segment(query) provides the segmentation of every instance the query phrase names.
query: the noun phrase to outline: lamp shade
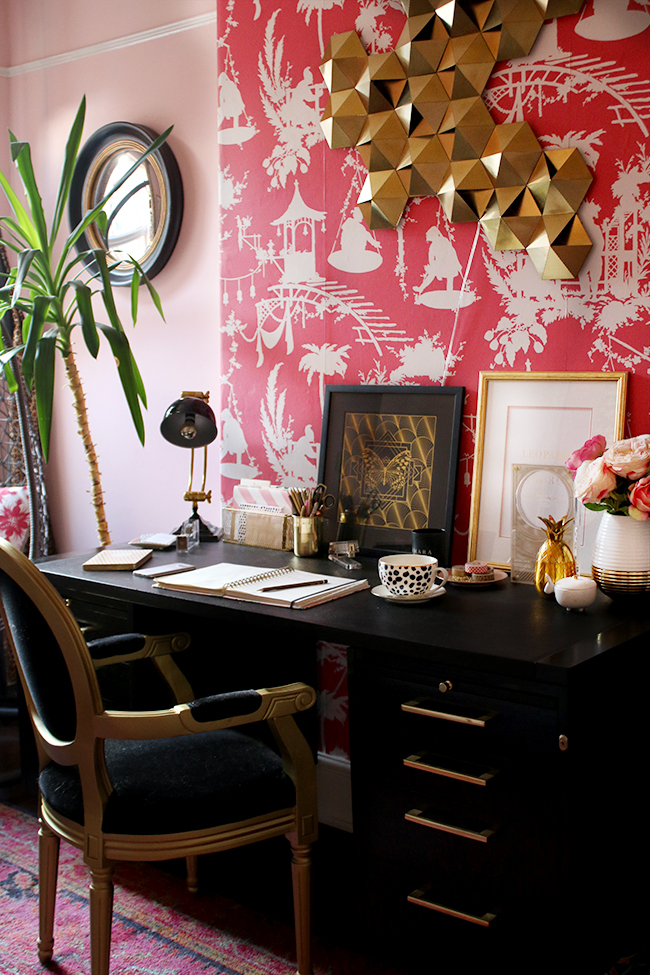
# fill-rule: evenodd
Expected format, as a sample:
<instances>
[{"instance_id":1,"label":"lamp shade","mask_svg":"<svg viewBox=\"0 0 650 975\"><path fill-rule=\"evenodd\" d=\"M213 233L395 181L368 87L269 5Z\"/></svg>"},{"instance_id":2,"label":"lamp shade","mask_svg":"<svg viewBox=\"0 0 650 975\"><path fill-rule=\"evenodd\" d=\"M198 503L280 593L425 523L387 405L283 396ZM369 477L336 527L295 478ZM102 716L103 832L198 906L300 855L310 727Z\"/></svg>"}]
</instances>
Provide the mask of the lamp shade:
<instances>
[{"instance_id":1,"label":"lamp shade","mask_svg":"<svg viewBox=\"0 0 650 975\"><path fill-rule=\"evenodd\" d=\"M197 397L184 397L175 401L167 408L160 427L161 435L170 443L177 446L189 448L198 448L206 446L217 437L217 425L215 415L206 401Z\"/></svg>"}]
</instances>

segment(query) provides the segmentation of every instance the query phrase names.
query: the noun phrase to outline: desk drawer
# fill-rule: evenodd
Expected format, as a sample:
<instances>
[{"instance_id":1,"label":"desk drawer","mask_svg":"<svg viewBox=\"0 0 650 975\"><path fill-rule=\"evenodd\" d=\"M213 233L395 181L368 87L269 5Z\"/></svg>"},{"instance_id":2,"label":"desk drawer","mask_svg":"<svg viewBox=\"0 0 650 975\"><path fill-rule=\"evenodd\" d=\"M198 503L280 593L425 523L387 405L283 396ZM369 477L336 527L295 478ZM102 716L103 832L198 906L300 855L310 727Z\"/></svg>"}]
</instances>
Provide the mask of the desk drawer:
<instances>
[{"instance_id":1,"label":"desk drawer","mask_svg":"<svg viewBox=\"0 0 650 975\"><path fill-rule=\"evenodd\" d=\"M404 757L403 762L404 766L413 769L418 772L424 772L470 784L485 787L494 780L496 776L500 775L500 769L488 766L487 763L473 763L430 753L425 751L421 751Z\"/></svg>"},{"instance_id":2,"label":"desk drawer","mask_svg":"<svg viewBox=\"0 0 650 975\"><path fill-rule=\"evenodd\" d=\"M477 888L460 890L453 885L441 887L433 880L424 878L416 884L394 865L375 863L369 872L361 908L369 938L380 937L382 961L392 963L398 971L413 973L474 973L478 975L493 970L509 974L545 975L556 970L561 954L545 940L557 938L556 924L559 919L553 912L552 903L544 896L535 896L526 904L496 901L491 893ZM540 938L540 924L545 936ZM553 944L567 944L558 939Z\"/></svg>"},{"instance_id":3,"label":"desk drawer","mask_svg":"<svg viewBox=\"0 0 650 975\"><path fill-rule=\"evenodd\" d=\"M355 834L365 863L390 863L399 879L400 894L406 901L406 925L411 914L424 928L441 923L473 927L491 927L518 912L519 901L533 902L541 888L549 897L557 893L558 862L562 855L557 842L563 830L563 813L558 782L564 755L559 748L559 703L553 693L543 694L522 684L483 683L475 676L427 665L426 679L365 667L362 681L352 688L358 708L351 715L351 746Z\"/></svg>"},{"instance_id":4,"label":"desk drawer","mask_svg":"<svg viewBox=\"0 0 650 975\"><path fill-rule=\"evenodd\" d=\"M533 697L529 704L523 695L497 696L492 688L481 689L462 680L440 681L441 691L434 685L405 680L393 680L372 676L364 687L366 708L356 724L351 713L351 724L355 748L363 750L363 760L376 768L392 766L395 771L409 756L430 753L463 763L482 764L486 770L498 770L505 764L522 761L529 764L537 760L548 760L557 754L560 733L557 702L552 698Z\"/></svg>"},{"instance_id":5,"label":"desk drawer","mask_svg":"<svg viewBox=\"0 0 650 975\"><path fill-rule=\"evenodd\" d=\"M509 815L505 809L500 817L478 808L469 809L461 803L417 804L418 794L380 788L375 791L371 801L355 809L355 834L364 860L368 865L379 861L392 864L395 870L402 873L405 885L411 890L427 884L449 891L469 901L479 890L492 906L511 909L522 899L530 899L543 891L545 897L558 896L558 866L561 855L557 842L564 826L561 809L546 808L529 814Z\"/></svg>"},{"instance_id":6,"label":"desk drawer","mask_svg":"<svg viewBox=\"0 0 650 975\"><path fill-rule=\"evenodd\" d=\"M65 600L82 629L84 629L87 639L94 639L110 635L133 632L133 607L125 601L103 596L102 600L85 599L78 596L73 596Z\"/></svg>"}]
</instances>

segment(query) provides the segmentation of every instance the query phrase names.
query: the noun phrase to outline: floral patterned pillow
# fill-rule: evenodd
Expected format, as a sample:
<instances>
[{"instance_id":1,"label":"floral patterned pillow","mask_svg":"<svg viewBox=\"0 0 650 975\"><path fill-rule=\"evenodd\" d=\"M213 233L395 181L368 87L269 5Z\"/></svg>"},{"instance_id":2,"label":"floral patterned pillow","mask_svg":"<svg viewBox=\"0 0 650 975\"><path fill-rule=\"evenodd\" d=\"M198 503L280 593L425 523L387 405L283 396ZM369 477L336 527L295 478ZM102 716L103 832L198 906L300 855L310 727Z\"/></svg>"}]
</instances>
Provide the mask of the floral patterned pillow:
<instances>
[{"instance_id":1,"label":"floral patterned pillow","mask_svg":"<svg viewBox=\"0 0 650 975\"><path fill-rule=\"evenodd\" d=\"M21 551L24 547L29 535L29 503L27 487L18 486L0 488L0 536L8 541Z\"/></svg>"}]
</instances>

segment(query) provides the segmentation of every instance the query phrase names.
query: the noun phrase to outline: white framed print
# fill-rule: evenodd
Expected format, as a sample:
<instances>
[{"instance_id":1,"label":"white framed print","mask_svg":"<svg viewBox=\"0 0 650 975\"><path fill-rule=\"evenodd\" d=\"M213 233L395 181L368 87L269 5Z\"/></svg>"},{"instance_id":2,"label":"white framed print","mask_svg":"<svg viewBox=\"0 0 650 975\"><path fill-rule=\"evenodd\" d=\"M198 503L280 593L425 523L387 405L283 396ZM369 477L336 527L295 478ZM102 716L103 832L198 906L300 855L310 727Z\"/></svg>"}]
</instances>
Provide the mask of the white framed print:
<instances>
[{"instance_id":1,"label":"white framed print","mask_svg":"<svg viewBox=\"0 0 650 975\"><path fill-rule=\"evenodd\" d=\"M468 560L482 559L499 568L510 569L513 498L513 465L561 466L587 440L601 433L609 445L623 437L628 373L552 372L480 372L479 377L475 448L469 531ZM591 551L600 519L600 512L592 512L580 505L576 509L575 556L579 572L591 572ZM540 546L544 540L543 528L540 532Z\"/></svg>"}]
</instances>

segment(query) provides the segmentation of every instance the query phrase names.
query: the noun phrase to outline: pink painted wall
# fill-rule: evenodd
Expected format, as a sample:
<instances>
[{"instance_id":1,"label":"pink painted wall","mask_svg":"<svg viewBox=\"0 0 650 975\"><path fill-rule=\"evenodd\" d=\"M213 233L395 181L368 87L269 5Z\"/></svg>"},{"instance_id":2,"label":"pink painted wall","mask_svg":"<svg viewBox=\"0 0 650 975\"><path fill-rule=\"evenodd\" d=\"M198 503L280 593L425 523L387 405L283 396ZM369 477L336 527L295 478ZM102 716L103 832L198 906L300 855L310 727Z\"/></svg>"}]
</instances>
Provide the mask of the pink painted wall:
<instances>
[{"instance_id":1,"label":"pink painted wall","mask_svg":"<svg viewBox=\"0 0 650 975\"><path fill-rule=\"evenodd\" d=\"M9 116L10 93L9 66L11 61L10 52L9 8L3 6L0 12L0 119L4 122ZM3 136L0 140L0 169L6 173L9 167L10 157L6 138L4 138L5 127L3 125L2 132Z\"/></svg>"},{"instance_id":2,"label":"pink painted wall","mask_svg":"<svg viewBox=\"0 0 650 975\"><path fill-rule=\"evenodd\" d=\"M90 18L88 4L77 0L7 0L11 29L1 66L9 69L9 80L0 80L0 129L10 126L18 137L32 142L34 164L48 213L56 193L66 136L84 92L88 100L85 137L109 122L124 120L145 124L158 131L174 124L169 143L178 161L184 184L185 212L178 244L170 260L154 282L164 303L166 325L143 296L138 324L129 334L148 394L145 448L141 447L133 429L110 352L104 347L94 363L82 348L77 357L87 396L92 434L100 457L109 526L114 541L124 541L142 532L173 529L189 511L182 499L189 471L188 455L162 441L158 428L165 409L185 388L218 391L219 359L215 276L218 263L216 184L216 78L214 0L120 0L94 5ZM89 500L85 462L61 368L58 375L51 457L46 474L57 551L89 548L97 542L94 519ZM205 16L207 24L134 44L128 41L133 35ZM130 319L128 289L117 289L118 304L128 330ZM218 448L212 449L210 486L218 492ZM81 59L74 52L110 41L116 49L87 52ZM55 55L62 56L62 64L32 64Z\"/></svg>"}]
</instances>

